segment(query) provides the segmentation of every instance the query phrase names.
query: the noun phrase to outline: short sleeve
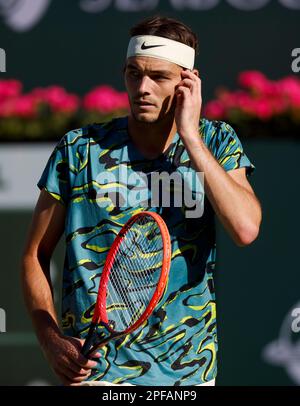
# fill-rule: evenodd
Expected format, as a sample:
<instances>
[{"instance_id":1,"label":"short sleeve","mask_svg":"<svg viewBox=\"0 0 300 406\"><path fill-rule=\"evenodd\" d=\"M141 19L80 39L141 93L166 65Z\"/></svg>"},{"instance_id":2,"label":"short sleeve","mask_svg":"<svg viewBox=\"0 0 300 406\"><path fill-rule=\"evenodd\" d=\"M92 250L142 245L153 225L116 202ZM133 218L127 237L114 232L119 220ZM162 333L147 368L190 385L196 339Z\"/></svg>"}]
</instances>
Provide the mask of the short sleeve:
<instances>
[{"instance_id":1,"label":"short sleeve","mask_svg":"<svg viewBox=\"0 0 300 406\"><path fill-rule=\"evenodd\" d=\"M37 184L40 190L44 189L49 193L56 199L62 203L62 204L67 205L68 203L70 192L69 164L67 143L65 135L56 146L51 154L47 163L39 180Z\"/></svg>"},{"instance_id":2,"label":"short sleeve","mask_svg":"<svg viewBox=\"0 0 300 406\"><path fill-rule=\"evenodd\" d=\"M248 157L245 153L242 144L237 135L234 129L228 124L224 122L217 122L212 132L213 135L211 139L211 148L214 155L217 160L222 167L227 171L244 167L246 168L246 174L249 175L254 171L255 167Z\"/></svg>"}]
</instances>

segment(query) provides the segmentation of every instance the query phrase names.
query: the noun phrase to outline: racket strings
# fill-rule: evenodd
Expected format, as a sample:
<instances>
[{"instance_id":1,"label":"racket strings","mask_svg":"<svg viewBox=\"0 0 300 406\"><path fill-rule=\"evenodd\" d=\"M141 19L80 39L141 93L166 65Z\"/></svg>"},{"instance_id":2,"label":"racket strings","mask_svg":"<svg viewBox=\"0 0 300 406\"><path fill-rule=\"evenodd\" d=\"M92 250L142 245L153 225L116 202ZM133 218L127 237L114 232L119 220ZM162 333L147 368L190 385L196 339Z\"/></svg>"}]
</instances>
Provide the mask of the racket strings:
<instances>
[{"instance_id":1,"label":"racket strings","mask_svg":"<svg viewBox=\"0 0 300 406\"><path fill-rule=\"evenodd\" d=\"M126 280L120 274L120 278L112 279L114 289L112 292L113 301L118 303L117 306L118 310L123 309L124 311L118 313L119 322L121 321L123 327L132 325L138 318L145 309L145 305L149 302L150 297L149 287L155 288L157 284L153 284L149 273L145 273L144 276L146 275L146 279L136 278L134 286L131 281L128 281L128 275L125 276ZM138 293L133 299L132 295L129 299L128 293L132 293L134 291ZM142 295L144 290L147 290L146 294ZM120 285L122 281L124 285Z\"/></svg>"},{"instance_id":2,"label":"racket strings","mask_svg":"<svg viewBox=\"0 0 300 406\"><path fill-rule=\"evenodd\" d=\"M159 228L155 221L151 218L143 217L127 231L120 245L110 272L109 285L107 290L109 294L107 298L107 307L108 319L115 330L124 330L131 326L140 316L144 312L154 293L159 281L163 255L163 243Z\"/></svg>"}]
</instances>

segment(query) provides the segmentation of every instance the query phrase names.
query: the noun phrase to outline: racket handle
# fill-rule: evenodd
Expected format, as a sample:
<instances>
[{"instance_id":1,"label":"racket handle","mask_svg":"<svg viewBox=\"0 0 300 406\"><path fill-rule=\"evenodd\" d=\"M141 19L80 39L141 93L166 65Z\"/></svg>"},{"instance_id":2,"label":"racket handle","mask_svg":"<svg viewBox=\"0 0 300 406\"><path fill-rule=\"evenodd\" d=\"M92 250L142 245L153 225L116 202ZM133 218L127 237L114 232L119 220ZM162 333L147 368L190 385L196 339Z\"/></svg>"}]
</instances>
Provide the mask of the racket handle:
<instances>
[{"instance_id":1,"label":"racket handle","mask_svg":"<svg viewBox=\"0 0 300 406\"><path fill-rule=\"evenodd\" d=\"M90 352L90 348L92 347L94 338L94 334L96 326L97 325L92 323L89 329L89 331L83 346L81 350L81 353L86 357L88 356Z\"/></svg>"}]
</instances>

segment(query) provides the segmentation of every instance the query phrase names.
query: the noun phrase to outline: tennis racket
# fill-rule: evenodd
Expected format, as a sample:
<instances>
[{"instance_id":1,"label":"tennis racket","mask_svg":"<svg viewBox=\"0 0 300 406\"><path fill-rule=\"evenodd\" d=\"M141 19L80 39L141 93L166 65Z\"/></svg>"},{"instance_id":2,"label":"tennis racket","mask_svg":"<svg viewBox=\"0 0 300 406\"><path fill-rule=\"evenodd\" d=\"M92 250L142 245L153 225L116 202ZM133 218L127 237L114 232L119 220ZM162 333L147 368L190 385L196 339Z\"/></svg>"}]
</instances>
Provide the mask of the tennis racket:
<instances>
[{"instance_id":1,"label":"tennis racket","mask_svg":"<svg viewBox=\"0 0 300 406\"><path fill-rule=\"evenodd\" d=\"M131 217L122 228L115 239L108 253L100 280L97 299L91 324L85 342L81 351L83 355L87 357L99 347L107 344L110 340L122 337L134 331L147 320L163 295L166 286L171 260L171 247L170 236L166 225L162 218L156 213L145 211Z\"/></svg>"}]
</instances>

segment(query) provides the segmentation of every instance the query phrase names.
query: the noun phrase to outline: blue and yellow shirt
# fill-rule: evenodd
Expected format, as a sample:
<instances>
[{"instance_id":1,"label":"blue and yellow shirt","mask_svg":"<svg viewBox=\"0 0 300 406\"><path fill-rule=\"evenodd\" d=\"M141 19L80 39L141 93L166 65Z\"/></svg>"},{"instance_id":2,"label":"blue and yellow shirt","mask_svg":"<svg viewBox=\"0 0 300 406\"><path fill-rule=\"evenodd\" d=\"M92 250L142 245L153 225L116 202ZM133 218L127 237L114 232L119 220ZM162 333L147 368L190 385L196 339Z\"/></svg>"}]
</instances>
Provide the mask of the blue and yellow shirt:
<instances>
[{"instance_id":1,"label":"blue and yellow shirt","mask_svg":"<svg viewBox=\"0 0 300 406\"><path fill-rule=\"evenodd\" d=\"M128 117L121 117L104 124L94 124L67 133L56 146L38 183L40 189L44 188L56 199L66 206L65 235L66 247L63 280L62 326L66 335L85 338L91 320L96 300L99 281L108 250L120 229L133 214L146 209L156 211L164 218L170 233L172 245L172 259L168 284L163 297L154 312L144 325L130 335L112 341L100 350L102 354L91 380L103 380L115 383L129 383L137 385L197 385L215 378L217 370L216 356L217 350L216 309L213 277L216 255L214 212L208 199L204 198L204 210L202 216L191 218L186 216L187 207L183 203L181 207L147 207L144 202L133 207L128 204L118 204L110 198L110 191L114 189L122 201L127 186L121 177L124 167L131 173L138 172L146 175L155 172L194 172L188 155L177 132L169 148L156 159L147 159L137 150L128 133ZM220 121L209 121L202 118L199 127L199 135L222 167L227 171L244 166L249 174L255 168L249 161L235 132L228 124Z\"/></svg>"}]
</instances>

